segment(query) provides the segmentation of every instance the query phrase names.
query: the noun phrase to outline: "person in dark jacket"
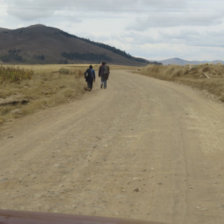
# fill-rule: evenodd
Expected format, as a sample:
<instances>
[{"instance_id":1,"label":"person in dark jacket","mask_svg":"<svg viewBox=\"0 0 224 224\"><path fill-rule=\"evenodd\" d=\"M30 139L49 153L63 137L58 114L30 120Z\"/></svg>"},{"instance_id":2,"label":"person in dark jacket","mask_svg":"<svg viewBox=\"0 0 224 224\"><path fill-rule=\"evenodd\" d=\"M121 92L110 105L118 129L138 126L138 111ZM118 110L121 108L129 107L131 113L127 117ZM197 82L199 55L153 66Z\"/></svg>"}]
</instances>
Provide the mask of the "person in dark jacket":
<instances>
[{"instance_id":1,"label":"person in dark jacket","mask_svg":"<svg viewBox=\"0 0 224 224\"><path fill-rule=\"evenodd\" d=\"M99 73L98 74L101 79L101 88L105 87L104 88L105 90L107 87L107 81L109 77L110 72L110 68L109 67L106 63L107 62L102 62L102 63L99 69Z\"/></svg>"},{"instance_id":2,"label":"person in dark jacket","mask_svg":"<svg viewBox=\"0 0 224 224\"><path fill-rule=\"evenodd\" d=\"M85 71L84 76L87 83L88 90L91 91L93 86L93 82L95 82L95 72L92 65L90 65L88 69Z\"/></svg>"}]
</instances>

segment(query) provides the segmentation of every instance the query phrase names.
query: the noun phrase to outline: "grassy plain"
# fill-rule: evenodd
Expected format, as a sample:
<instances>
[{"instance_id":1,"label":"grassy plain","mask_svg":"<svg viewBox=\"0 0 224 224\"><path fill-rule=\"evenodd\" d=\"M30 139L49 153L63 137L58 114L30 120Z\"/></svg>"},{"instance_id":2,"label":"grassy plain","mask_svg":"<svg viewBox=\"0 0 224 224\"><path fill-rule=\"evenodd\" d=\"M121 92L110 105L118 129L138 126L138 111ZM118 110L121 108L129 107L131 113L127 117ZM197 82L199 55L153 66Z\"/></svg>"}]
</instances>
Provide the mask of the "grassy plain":
<instances>
[{"instance_id":1,"label":"grassy plain","mask_svg":"<svg viewBox=\"0 0 224 224\"><path fill-rule=\"evenodd\" d=\"M12 66L2 65L0 68L0 124L11 119L17 118L36 111L68 102L84 94L85 90L84 91L85 83L83 77L83 73L87 66L87 65L19 65ZM7 78L5 75L8 71Z\"/></svg>"},{"instance_id":2,"label":"grassy plain","mask_svg":"<svg viewBox=\"0 0 224 224\"><path fill-rule=\"evenodd\" d=\"M169 65L165 66L161 65L151 65L144 67L138 69L137 71L142 74L160 79L177 82L189 85L206 91L216 96L220 100L224 103L224 65L220 64L203 64L199 65L189 65L183 66Z\"/></svg>"},{"instance_id":3,"label":"grassy plain","mask_svg":"<svg viewBox=\"0 0 224 224\"><path fill-rule=\"evenodd\" d=\"M85 88L86 84L83 78L83 74L88 65L80 64L70 64L66 65L17 65L11 66L4 65L0 66L0 125L6 121L26 115L37 111L43 109L71 101L79 97L85 93ZM160 79L186 84L209 92L218 97L218 99L224 102L224 65L218 64L205 64L196 66L189 65L185 66L167 65L169 66L157 65L149 65L145 67L125 66L111 66L111 69L123 69ZM95 72L97 72L99 65L94 65Z\"/></svg>"}]
</instances>

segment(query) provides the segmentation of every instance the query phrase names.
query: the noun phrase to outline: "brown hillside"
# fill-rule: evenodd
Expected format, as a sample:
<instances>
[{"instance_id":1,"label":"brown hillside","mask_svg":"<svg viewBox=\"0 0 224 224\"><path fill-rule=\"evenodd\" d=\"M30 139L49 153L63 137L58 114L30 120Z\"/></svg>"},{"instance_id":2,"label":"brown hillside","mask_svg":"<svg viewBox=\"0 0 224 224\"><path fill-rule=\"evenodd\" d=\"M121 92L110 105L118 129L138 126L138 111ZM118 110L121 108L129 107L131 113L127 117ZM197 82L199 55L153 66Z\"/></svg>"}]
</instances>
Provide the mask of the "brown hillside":
<instances>
[{"instance_id":1,"label":"brown hillside","mask_svg":"<svg viewBox=\"0 0 224 224\"><path fill-rule=\"evenodd\" d=\"M7 63L39 63L43 64L52 63L98 63L104 60L110 63L116 64L135 65L143 65L149 63L146 60L132 57L124 52L110 46L94 42L71 35L55 28L47 27L43 25L35 25L26 28L22 28L14 30L0 29L0 61Z\"/></svg>"}]
</instances>

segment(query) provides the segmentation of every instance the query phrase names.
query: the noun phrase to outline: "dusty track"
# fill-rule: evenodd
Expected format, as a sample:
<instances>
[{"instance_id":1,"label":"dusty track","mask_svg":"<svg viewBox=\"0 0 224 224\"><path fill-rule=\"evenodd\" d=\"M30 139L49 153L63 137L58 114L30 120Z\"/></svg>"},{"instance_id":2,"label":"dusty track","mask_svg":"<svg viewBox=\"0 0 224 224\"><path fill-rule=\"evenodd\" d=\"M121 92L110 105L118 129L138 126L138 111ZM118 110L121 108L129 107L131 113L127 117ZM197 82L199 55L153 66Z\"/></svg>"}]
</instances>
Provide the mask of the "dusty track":
<instances>
[{"instance_id":1,"label":"dusty track","mask_svg":"<svg viewBox=\"0 0 224 224\"><path fill-rule=\"evenodd\" d=\"M35 211L45 211L76 214L131 218L177 224L224 224L224 106L207 98L200 93L187 87L142 76L132 74L126 71L112 71L108 90L100 90L98 82L94 90L81 99L73 103L44 111L16 121L3 127L0 134L0 208Z\"/></svg>"}]
</instances>

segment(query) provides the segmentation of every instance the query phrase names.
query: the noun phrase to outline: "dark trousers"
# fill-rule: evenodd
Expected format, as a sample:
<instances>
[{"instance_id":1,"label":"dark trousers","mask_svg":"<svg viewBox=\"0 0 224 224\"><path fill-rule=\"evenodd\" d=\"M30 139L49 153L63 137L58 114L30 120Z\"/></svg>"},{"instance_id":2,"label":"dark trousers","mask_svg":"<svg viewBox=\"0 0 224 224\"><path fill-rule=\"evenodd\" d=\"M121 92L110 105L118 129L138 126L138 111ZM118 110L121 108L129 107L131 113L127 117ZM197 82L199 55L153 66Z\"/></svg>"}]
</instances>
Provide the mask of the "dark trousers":
<instances>
[{"instance_id":1,"label":"dark trousers","mask_svg":"<svg viewBox=\"0 0 224 224\"><path fill-rule=\"evenodd\" d=\"M89 90L92 90L93 84L93 80L89 80L88 82L87 80L87 83Z\"/></svg>"}]
</instances>

